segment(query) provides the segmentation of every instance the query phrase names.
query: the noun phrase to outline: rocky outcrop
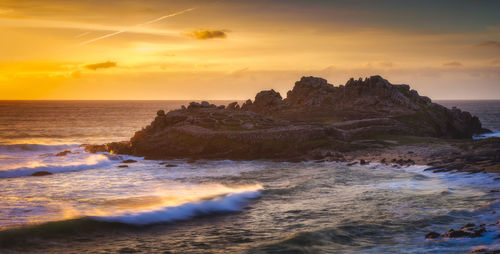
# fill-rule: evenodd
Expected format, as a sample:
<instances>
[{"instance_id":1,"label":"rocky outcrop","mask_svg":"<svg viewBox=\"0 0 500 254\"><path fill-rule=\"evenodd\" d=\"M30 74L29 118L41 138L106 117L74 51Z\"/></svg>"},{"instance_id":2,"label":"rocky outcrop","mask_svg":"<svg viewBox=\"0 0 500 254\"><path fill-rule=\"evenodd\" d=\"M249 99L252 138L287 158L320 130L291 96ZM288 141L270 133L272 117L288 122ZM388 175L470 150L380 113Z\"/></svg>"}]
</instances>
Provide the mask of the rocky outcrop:
<instances>
[{"instance_id":1,"label":"rocky outcrop","mask_svg":"<svg viewBox=\"0 0 500 254\"><path fill-rule=\"evenodd\" d=\"M283 99L279 93L273 90L260 91L255 97L254 101L248 100L240 106L236 101L226 106L217 106L208 102L192 102L186 107L166 113L161 109L152 123L138 132L128 141L111 143L99 146L87 146L86 151L107 151L120 154L129 154L151 158L165 158L178 157L239 159L302 158L327 151L338 151L356 149L355 140L381 134L396 134L450 138L468 138L483 131L479 118L455 108L449 109L434 103L427 97L421 96L407 85L394 85L379 76L373 76L364 80L349 80L345 85L335 86L328 84L325 79L313 77L303 77L287 94L287 98Z\"/></svg>"}]
</instances>

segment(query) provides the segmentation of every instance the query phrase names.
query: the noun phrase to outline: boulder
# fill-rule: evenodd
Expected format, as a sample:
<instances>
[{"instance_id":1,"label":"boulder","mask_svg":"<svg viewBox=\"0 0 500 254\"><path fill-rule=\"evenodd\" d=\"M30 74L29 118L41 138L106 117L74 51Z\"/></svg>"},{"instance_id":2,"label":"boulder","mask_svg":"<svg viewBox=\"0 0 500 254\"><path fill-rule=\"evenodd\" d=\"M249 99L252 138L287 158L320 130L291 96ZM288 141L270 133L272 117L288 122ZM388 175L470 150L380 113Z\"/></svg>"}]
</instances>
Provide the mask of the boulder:
<instances>
[{"instance_id":1,"label":"boulder","mask_svg":"<svg viewBox=\"0 0 500 254\"><path fill-rule=\"evenodd\" d=\"M225 107L229 110L235 110L239 109L239 106L237 102L233 102L227 105L229 106Z\"/></svg>"}]
</instances>

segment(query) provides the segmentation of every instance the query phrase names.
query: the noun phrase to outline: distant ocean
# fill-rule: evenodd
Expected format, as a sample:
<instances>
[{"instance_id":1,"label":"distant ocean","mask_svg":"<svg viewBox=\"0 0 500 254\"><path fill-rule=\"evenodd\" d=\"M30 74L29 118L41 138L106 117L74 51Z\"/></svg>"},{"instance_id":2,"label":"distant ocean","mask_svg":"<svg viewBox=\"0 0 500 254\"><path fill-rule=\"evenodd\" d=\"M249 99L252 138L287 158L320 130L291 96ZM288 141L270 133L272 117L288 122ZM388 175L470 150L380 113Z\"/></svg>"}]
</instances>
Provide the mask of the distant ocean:
<instances>
[{"instance_id":1,"label":"distant ocean","mask_svg":"<svg viewBox=\"0 0 500 254\"><path fill-rule=\"evenodd\" d=\"M426 241L424 235L431 231L443 232L470 222L496 222L500 213L500 193L489 191L500 187L493 174L436 174L424 172L421 166L399 169L385 168L375 164L367 166L348 166L335 163L286 163L255 161L197 161L189 164L186 160L154 161L136 157L85 153L79 145L85 143L102 143L129 139L135 132L151 122L159 109L169 110L187 105L189 101L0 101L0 252L49 253L131 253L135 252L156 253L353 253L465 253L478 246L500 245L498 238L500 228L494 226L484 237L439 241ZM500 101L437 101L448 107L456 106L479 117L485 128L500 132ZM136 160L125 168L117 168L125 158ZM29 176L38 171L47 171L54 174L41 177ZM64 149L71 152L65 156L55 156ZM227 104L231 101L211 101L216 104ZM177 165L173 167L165 167L164 163Z\"/></svg>"}]
</instances>

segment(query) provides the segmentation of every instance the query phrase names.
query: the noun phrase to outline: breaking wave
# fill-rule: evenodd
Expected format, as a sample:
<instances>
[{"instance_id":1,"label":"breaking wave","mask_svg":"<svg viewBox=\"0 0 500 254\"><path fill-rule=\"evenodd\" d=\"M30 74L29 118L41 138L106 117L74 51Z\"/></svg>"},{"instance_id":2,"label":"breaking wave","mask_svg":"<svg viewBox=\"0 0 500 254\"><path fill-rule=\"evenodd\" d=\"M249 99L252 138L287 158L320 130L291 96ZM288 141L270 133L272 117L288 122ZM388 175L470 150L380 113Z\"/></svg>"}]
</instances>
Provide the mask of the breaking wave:
<instances>
[{"instance_id":1,"label":"breaking wave","mask_svg":"<svg viewBox=\"0 0 500 254\"><path fill-rule=\"evenodd\" d=\"M7 178L29 176L36 172L41 171L47 171L53 174L58 173L84 170L93 169L109 165L117 162L111 161L108 157L98 154L93 155L89 155L84 158L79 158L78 161L65 164L57 164L54 162L46 164L38 162L32 162L32 165L23 167L14 168L6 170L0 170L0 178Z\"/></svg>"},{"instance_id":2,"label":"breaking wave","mask_svg":"<svg viewBox=\"0 0 500 254\"><path fill-rule=\"evenodd\" d=\"M198 216L217 213L235 212L242 210L249 200L260 196L260 190L255 191L247 191L239 193L233 193L221 196L210 200L195 202L190 202L175 206L140 212L133 212L121 215L114 216L90 217L89 218L99 221L114 222L136 225L147 225L161 223L165 223L189 219Z\"/></svg>"}]
</instances>

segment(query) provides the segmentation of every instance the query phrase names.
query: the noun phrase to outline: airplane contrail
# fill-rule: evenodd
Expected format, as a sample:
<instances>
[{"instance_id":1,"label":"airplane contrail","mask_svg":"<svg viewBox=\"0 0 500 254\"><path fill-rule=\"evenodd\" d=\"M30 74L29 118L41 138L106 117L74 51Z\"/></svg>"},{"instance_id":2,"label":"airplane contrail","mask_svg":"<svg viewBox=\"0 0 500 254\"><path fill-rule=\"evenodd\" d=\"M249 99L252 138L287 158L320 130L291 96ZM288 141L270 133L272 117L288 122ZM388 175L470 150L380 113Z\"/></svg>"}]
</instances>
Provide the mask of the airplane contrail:
<instances>
[{"instance_id":1,"label":"airplane contrail","mask_svg":"<svg viewBox=\"0 0 500 254\"><path fill-rule=\"evenodd\" d=\"M133 26L126 29L124 29L107 34L99 37L82 42L75 45L73 46L76 47L82 46L96 41L114 36L128 31L136 27L138 27L158 22L164 19L176 16L193 10L196 8L189 8L184 10L170 14L162 16L158 18L139 24Z\"/></svg>"}]
</instances>

